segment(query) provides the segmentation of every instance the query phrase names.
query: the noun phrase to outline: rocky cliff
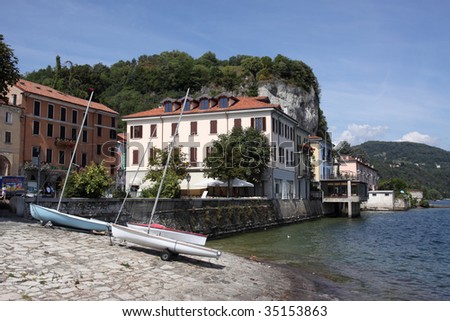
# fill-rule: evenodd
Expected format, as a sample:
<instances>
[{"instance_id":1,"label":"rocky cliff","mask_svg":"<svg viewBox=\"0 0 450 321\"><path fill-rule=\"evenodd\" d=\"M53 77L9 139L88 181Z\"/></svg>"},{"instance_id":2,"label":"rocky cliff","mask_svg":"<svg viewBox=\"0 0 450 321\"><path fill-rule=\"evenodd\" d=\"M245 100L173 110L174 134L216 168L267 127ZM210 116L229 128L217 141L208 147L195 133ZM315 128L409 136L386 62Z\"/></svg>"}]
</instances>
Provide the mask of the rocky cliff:
<instances>
[{"instance_id":1,"label":"rocky cliff","mask_svg":"<svg viewBox=\"0 0 450 321\"><path fill-rule=\"evenodd\" d=\"M280 104L280 105L286 113L298 121L301 127L313 134L317 132L319 121L319 99L318 94L312 89L308 92L299 87L287 84L281 81L260 83L258 87L258 95L263 96L268 96L272 104Z\"/></svg>"}]
</instances>

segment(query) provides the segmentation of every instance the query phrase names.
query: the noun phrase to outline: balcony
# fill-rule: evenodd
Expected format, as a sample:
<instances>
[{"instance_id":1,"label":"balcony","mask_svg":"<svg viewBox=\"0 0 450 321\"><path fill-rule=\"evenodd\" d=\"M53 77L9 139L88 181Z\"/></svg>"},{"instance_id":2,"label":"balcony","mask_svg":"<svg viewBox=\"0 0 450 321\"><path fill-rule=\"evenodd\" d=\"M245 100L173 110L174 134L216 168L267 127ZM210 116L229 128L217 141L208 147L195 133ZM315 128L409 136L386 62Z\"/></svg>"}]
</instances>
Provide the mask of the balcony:
<instances>
[{"instance_id":1,"label":"balcony","mask_svg":"<svg viewBox=\"0 0 450 321\"><path fill-rule=\"evenodd\" d=\"M55 145L60 147L67 148L73 148L75 145L75 140L66 138L62 138L58 137L55 140Z\"/></svg>"}]
</instances>

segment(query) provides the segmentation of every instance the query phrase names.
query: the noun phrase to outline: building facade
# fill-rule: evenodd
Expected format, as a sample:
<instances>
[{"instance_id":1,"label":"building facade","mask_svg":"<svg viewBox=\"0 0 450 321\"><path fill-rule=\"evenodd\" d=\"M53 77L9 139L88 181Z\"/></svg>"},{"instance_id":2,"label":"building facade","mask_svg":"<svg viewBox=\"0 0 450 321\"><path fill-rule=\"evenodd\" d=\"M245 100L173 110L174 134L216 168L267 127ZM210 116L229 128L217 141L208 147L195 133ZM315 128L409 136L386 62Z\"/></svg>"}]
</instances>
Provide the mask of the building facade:
<instances>
[{"instance_id":1,"label":"building facade","mask_svg":"<svg viewBox=\"0 0 450 321\"><path fill-rule=\"evenodd\" d=\"M311 161L313 166L313 172L314 176L313 180L317 182L321 180L327 180L332 178L333 174L333 158L332 154L333 146L332 142L321 137L317 136L308 136L308 142L312 148L313 156Z\"/></svg>"},{"instance_id":2,"label":"building facade","mask_svg":"<svg viewBox=\"0 0 450 321\"><path fill-rule=\"evenodd\" d=\"M117 161L115 148L109 148L116 145L118 118L118 113L103 104L92 102L83 127L82 125L88 101L77 97L71 96L49 87L21 79L16 85L11 87L8 94L8 104L21 108L22 112L21 131L20 135L23 139L14 142L14 146L20 149L19 162L19 174L27 176L28 182L37 181L36 172L38 168L46 176L42 180L54 184L56 188L62 180L69 166L76 140L79 134L81 139L73 163L78 168L86 166L92 162L99 163L103 161L110 170L111 175L115 175Z\"/></svg>"},{"instance_id":3,"label":"building facade","mask_svg":"<svg viewBox=\"0 0 450 321\"><path fill-rule=\"evenodd\" d=\"M204 172L204 160L207 156L214 140L218 140L218 135L230 133L234 126L253 127L263 132L269 139L271 146L271 160L268 169L264 175L261 183L253 189L255 195L273 198L307 198L309 194L309 177L300 175L305 171L308 153L303 153L301 147L307 140L309 133L299 127L298 122L283 112L279 105L271 104L267 97L237 97L224 93L215 97L203 96L196 98L189 97L184 107L182 118L179 125L177 144L188 157L189 165L190 186L194 186L205 179ZM165 98L159 107L123 117L127 125L127 145L126 189L137 189L149 183L144 181L144 177L148 170L148 160L153 148L164 149L173 140L184 99L177 99ZM181 185L182 190L187 188L187 182L183 181Z\"/></svg>"},{"instance_id":4,"label":"building facade","mask_svg":"<svg viewBox=\"0 0 450 321\"><path fill-rule=\"evenodd\" d=\"M378 186L379 175L377 170L372 166L361 161L360 159L350 156L342 156L339 165L339 174L342 178L359 180L360 181L367 183L368 189L371 190L376 190Z\"/></svg>"},{"instance_id":5,"label":"building facade","mask_svg":"<svg viewBox=\"0 0 450 321\"><path fill-rule=\"evenodd\" d=\"M20 158L21 130L22 108L19 106L11 105L5 102L0 101L0 122L1 126L0 135L0 176L19 176Z\"/></svg>"}]
</instances>

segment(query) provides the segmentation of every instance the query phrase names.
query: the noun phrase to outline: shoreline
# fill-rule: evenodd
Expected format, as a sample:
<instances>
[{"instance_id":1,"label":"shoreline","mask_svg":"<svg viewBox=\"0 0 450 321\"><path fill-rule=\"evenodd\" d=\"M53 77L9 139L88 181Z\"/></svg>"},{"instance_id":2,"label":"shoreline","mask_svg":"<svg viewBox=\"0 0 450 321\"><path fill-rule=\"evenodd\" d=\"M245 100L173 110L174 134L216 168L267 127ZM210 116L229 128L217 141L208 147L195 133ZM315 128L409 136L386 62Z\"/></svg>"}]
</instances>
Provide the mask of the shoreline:
<instances>
[{"instance_id":1,"label":"shoreline","mask_svg":"<svg viewBox=\"0 0 450 321\"><path fill-rule=\"evenodd\" d=\"M33 221L1 216L0 221L0 240L4 245L0 251L0 300L7 301L31 300L36 301L59 300L70 301L96 301L105 300L146 301L150 300L175 301L227 301L231 300L248 301L321 301L346 299L341 294L339 286L319 275L313 275L298 268L260 261L256 258L246 258L225 252L219 260L180 255L177 259L169 262L161 261L157 251L131 245L124 246L115 243L111 246L109 237L59 228L44 227Z\"/></svg>"}]
</instances>

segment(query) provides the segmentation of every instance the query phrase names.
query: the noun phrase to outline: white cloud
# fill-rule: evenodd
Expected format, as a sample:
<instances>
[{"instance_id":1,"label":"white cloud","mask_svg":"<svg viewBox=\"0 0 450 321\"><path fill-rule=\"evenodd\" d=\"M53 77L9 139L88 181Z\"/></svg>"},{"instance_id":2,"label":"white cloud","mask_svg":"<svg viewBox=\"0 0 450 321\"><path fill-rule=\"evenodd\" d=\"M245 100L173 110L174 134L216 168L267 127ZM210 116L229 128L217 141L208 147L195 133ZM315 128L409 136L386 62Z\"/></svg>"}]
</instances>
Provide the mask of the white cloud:
<instances>
[{"instance_id":1,"label":"white cloud","mask_svg":"<svg viewBox=\"0 0 450 321\"><path fill-rule=\"evenodd\" d=\"M426 134L422 134L416 131L414 131L406 134L401 137L398 141L403 142L412 142L421 143L429 145L437 145L438 141L438 139L430 136Z\"/></svg>"},{"instance_id":2,"label":"white cloud","mask_svg":"<svg viewBox=\"0 0 450 321\"><path fill-rule=\"evenodd\" d=\"M347 141L351 145L357 145L369 140L380 140L381 136L385 133L388 128L387 126L373 126L366 124L358 125L360 124L350 124L342 133L338 140L339 142L343 141Z\"/></svg>"}]
</instances>

